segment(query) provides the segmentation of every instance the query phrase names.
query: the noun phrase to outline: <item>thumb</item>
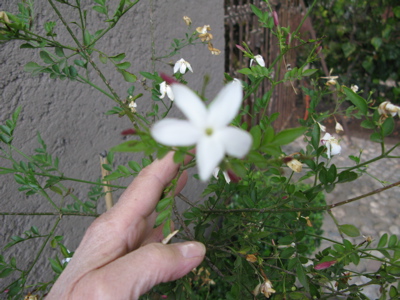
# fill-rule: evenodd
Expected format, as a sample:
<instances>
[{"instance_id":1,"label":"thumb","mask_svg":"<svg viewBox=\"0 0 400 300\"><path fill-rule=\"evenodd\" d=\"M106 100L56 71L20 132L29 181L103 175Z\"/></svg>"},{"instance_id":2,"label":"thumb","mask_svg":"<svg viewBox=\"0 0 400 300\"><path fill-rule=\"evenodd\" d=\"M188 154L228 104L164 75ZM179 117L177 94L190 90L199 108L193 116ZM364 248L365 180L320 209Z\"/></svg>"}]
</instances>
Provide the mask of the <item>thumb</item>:
<instances>
[{"instance_id":1,"label":"thumb","mask_svg":"<svg viewBox=\"0 0 400 300\"><path fill-rule=\"evenodd\" d=\"M74 290L76 292L81 289L89 290L99 292L97 299L124 299L129 295L130 299L136 299L141 295L149 290L154 286L162 282L166 282L178 279L185 275L200 264L204 258L206 250L204 244L197 242L186 242L166 245L159 243L152 243L142 247L118 259L107 265L88 274L83 278L79 282ZM93 289L87 287L91 285Z\"/></svg>"}]
</instances>

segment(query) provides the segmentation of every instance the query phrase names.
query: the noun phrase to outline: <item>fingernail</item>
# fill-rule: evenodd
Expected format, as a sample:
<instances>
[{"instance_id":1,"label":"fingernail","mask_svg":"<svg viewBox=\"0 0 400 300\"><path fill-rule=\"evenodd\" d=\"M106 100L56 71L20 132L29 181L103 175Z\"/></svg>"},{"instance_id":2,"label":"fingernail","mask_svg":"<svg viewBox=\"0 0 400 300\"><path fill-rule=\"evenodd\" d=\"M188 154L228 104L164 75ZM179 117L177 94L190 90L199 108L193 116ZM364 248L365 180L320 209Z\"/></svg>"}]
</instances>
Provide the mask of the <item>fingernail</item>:
<instances>
[{"instance_id":1,"label":"fingernail","mask_svg":"<svg viewBox=\"0 0 400 300\"><path fill-rule=\"evenodd\" d=\"M183 257L188 258L202 257L205 255L206 251L204 244L197 242L184 242L186 243L182 243L176 244Z\"/></svg>"}]
</instances>

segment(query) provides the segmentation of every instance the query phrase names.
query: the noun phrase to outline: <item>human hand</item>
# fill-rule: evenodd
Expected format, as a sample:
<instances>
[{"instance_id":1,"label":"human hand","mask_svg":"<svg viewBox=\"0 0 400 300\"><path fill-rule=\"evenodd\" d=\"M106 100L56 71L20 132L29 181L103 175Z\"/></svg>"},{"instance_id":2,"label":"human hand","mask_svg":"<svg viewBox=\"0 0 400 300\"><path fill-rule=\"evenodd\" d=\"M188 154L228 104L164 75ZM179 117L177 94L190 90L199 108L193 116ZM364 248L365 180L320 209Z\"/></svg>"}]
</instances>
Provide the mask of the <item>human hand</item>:
<instances>
[{"instance_id":1,"label":"human hand","mask_svg":"<svg viewBox=\"0 0 400 300\"><path fill-rule=\"evenodd\" d=\"M175 280L185 275L202 262L206 251L203 244L196 242L188 242L165 245L160 243L163 238L161 226L153 228L156 217L155 207L164 189L177 174L179 166L173 162L173 153L169 153L166 157L153 163L144 169L140 173L121 196L117 204L110 210L95 220L87 230L73 257L45 299L135 299L159 283ZM182 190L187 180L187 175L185 171L177 182L176 194Z\"/></svg>"}]
</instances>

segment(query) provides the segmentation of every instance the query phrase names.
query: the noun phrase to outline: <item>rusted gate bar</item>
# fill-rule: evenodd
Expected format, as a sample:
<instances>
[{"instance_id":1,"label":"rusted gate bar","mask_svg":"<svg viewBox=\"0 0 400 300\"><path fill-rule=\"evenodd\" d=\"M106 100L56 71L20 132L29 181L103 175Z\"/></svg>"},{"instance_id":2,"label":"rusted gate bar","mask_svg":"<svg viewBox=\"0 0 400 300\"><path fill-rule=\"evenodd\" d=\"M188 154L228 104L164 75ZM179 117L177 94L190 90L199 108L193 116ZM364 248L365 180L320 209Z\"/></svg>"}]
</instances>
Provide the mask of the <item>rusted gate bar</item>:
<instances>
[{"instance_id":1,"label":"rusted gate bar","mask_svg":"<svg viewBox=\"0 0 400 300\"><path fill-rule=\"evenodd\" d=\"M250 4L255 5L265 11L267 10L267 6L265 2L261 0L225 0L225 32L226 42L225 71L235 78L244 79L244 75L237 73L237 70L249 66L249 59L243 57L243 53L236 48L236 44L241 45L244 40L249 46L254 54L262 54L267 66L271 64L278 55L279 51L278 41L267 28L259 26L258 19L252 12ZM267 108L269 113L279 112L280 116L274 124L275 128L280 129L290 125L290 120L294 117L294 113L296 108L296 101L303 102L299 93L297 96L294 90L290 83L278 85L272 97L269 107ZM290 27L293 31L301 21L304 11L304 7L299 0L290 0L280 1L276 0L269 3L278 13L281 26ZM286 64L282 63L280 66L276 66L275 71L279 73L279 78L283 78L287 68L286 63L295 68L297 57L295 51L290 51L285 56ZM265 80L254 97L262 97L270 88L270 84ZM254 98L251 98L244 104L253 107ZM295 88L297 83L293 83Z\"/></svg>"}]
</instances>

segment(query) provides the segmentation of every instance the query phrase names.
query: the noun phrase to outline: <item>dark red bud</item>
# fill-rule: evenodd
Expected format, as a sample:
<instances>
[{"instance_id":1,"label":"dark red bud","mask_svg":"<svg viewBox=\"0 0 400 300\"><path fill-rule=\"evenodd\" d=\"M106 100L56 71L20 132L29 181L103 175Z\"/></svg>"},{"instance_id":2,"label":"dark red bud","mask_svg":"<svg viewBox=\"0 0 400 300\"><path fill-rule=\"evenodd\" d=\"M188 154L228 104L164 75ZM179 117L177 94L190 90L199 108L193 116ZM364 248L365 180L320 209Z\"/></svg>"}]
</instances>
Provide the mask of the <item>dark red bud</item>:
<instances>
[{"instance_id":1,"label":"dark red bud","mask_svg":"<svg viewBox=\"0 0 400 300\"><path fill-rule=\"evenodd\" d=\"M316 270L321 270L326 269L338 262L335 260L332 261L324 262L316 265L314 268Z\"/></svg>"},{"instance_id":2,"label":"dark red bud","mask_svg":"<svg viewBox=\"0 0 400 300\"><path fill-rule=\"evenodd\" d=\"M232 182L237 183L240 181L241 181L242 178L241 178L235 174L232 170L227 170L227 173Z\"/></svg>"},{"instance_id":3,"label":"dark red bud","mask_svg":"<svg viewBox=\"0 0 400 300\"><path fill-rule=\"evenodd\" d=\"M121 134L122 135L126 136L127 135L135 135L137 133L136 130L131 128L132 129L127 129L122 131Z\"/></svg>"},{"instance_id":4,"label":"dark red bud","mask_svg":"<svg viewBox=\"0 0 400 300\"><path fill-rule=\"evenodd\" d=\"M315 53L317 54L322 50L322 46L320 46L316 49Z\"/></svg>"},{"instance_id":5,"label":"dark red bud","mask_svg":"<svg viewBox=\"0 0 400 300\"><path fill-rule=\"evenodd\" d=\"M160 73L160 77L165 81L166 81L167 84L170 85L177 83L180 83L172 77L169 77L171 76L164 74L166 73Z\"/></svg>"},{"instance_id":6,"label":"dark red bud","mask_svg":"<svg viewBox=\"0 0 400 300\"><path fill-rule=\"evenodd\" d=\"M279 20L278 15L276 11L273 11L273 13L274 25L277 26L279 25Z\"/></svg>"},{"instance_id":7,"label":"dark red bud","mask_svg":"<svg viewBox=\"0 0 400 300\"><path fill-rule=\"evenodd\" d=\"M244 52L246 52L246 51L242 46L237 44L236 47L240 50Z\"/></svg>"},{"instance_id":8,"label":"dark red bud","mask_svg":"<svg viewBox=\"0 0 400 300\"><path fill-rule=\"evenodd\" d=\"M293 157L289 156L282 158L283 163L287 164L289 162L293 160Z\"/></svg>"}]
</instances>

